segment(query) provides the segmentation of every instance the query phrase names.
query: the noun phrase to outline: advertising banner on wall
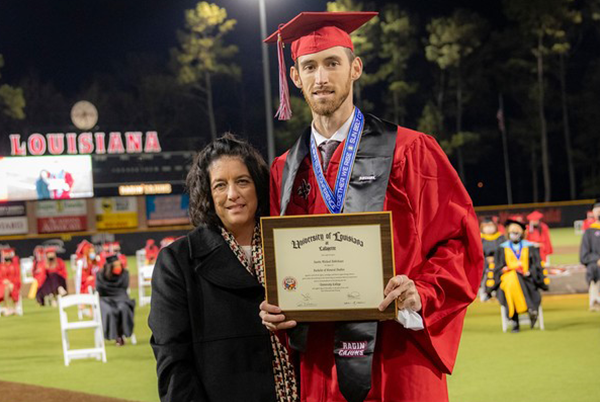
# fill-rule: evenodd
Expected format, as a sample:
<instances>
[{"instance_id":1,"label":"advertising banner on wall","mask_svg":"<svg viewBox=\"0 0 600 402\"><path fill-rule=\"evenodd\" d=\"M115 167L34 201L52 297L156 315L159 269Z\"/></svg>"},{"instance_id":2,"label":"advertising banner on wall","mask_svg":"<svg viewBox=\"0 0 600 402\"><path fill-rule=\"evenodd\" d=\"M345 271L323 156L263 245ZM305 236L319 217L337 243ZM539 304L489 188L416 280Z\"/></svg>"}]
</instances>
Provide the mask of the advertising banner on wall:
<instances>
[{"instance_id":1,"label":"advertising banner on wall","mask_svg":"<svg viewBox=\"0 0 600 402\"><path fill-rule=\"evenodd\" d=\"M189 224L188 210L189 202L189 197L186 193L182 195L146 196L146 206L147 222L148 226L180 225L185 224Z\"/></svg>"},{"instance_id":2,"label":"advertising banner on wall","mask_svg":"<svg viewBox=\"0 0 600 402\"><path fill-rule=\"evenodd\" d=\"M28 232L28 225L26 209L26 205L24 202L0 203L0 235L7 235L24 234Z\"/></svg>"},{"instance_id":3,"label":"advertising banner on wall","mask_svg":"<svg viewBox=\"0 0 600 402\"><path fill-rule=\"evenodd\" d=\"M137 199L134 197L106 197L95 199L96 225L97 229L107 229L130 228L134 228L138 226Z\"/></svg>"},{"instance_id":4,"label":"advertising banner on wall","mask_svg":"<svg viewBox=\"0 0 600 402\"><path fill-rule=\"evenodd\" d=\"M66 232L83 231L87 229L87 209L85 200L62 200L58 201L41 201L37 203L37 208L36 212L38 233L55 233Z\"/></svg>"}]
</instances>

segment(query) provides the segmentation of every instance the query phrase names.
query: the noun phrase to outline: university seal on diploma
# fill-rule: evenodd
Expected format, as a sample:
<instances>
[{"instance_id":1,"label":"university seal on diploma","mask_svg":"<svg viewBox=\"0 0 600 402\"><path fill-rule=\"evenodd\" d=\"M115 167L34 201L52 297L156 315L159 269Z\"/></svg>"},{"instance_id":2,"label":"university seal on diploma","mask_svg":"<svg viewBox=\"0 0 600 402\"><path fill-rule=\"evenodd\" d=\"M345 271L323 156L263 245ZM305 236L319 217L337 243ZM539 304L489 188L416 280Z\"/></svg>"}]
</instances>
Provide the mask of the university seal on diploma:
<instances>
[{"instance_id":1,"label":"university seal on diploma","mask_svg":"<svg viewBox=\"0 0 600 402\"><path fill-rule=\"evenodd\" d=\"M393 245L391 227L391 212L368 212L366 213L288 216L261 218L261 225L265 264L266 295L268 303L280 306L288 319L299 321L349 321L394 319L396 315L396 304L392 304L383 313L377 309L384 297L383 289L394 274Z\"/></svg>"}]
</instances>

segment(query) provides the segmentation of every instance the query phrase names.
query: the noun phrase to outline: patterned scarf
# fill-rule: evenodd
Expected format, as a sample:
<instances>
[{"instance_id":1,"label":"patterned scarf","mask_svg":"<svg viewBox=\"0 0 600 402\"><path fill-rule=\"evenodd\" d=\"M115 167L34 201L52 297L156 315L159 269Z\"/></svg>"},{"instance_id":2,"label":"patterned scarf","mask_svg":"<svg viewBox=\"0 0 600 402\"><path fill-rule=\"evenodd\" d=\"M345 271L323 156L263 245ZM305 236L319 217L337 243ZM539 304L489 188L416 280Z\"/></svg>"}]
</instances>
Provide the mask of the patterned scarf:
<instances>
[{"instance_id":1,"label":"patterned scarf","mask_svg":"<svg viewBox=\"0 0 600 402\"><path fill-rule=\"evenodd\" d=\"M278 338L274 333L270 333L271 344L273 352L273 368L277 398L278 402L296 402L300 400L294 368L290 361L289 355L287 350L281 343ZM221 233L224 239L234 254L250 274L254 276L263 287L265 286L262 244L259 225L255 227L252 243L252 256L251 261L248 261L247 256L232 234L223 228L221 228Z\"/></svg>"}]
</instances>

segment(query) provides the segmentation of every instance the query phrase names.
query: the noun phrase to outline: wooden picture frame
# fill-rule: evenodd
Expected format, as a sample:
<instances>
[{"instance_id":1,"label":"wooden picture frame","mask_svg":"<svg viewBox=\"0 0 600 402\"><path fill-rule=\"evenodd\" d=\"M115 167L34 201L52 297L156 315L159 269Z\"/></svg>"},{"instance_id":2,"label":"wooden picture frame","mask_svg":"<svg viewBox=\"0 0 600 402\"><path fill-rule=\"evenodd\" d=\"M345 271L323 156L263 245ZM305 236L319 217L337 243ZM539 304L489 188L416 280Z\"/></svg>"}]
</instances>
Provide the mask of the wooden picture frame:
<instances>
[{"instance_id":1,"label":"wooden picture frame","mask_svg":"<svg viewBox=\"0 0 600 402\"><path fill-rule=\"evenodd\" d=\"M266 297L268 303L280 306L287 319L300 322L390 320L397 316L397 302L392 303L383 313L376 307L384 299L383 290L395 273L391 211L343 214L303 215L261 218L261 227L264 257ZM315 295L328 301L321 305L305 298L306 294ZM381 273L365 268L365 261L381 268ZM300 293L301 299L295 291L303 286L312 292ZM359 300L365 293L370 302ZM277 267L278 261L285 261L285 266ZM287 300L291 298L301 301L296 304ZM351 236L341 233L349 231L355 235ZM295 237L302 240L288 240ZM314 235L306 236L307 231ZM380 246L375 245L377 239Z\"/></svg>"}]
</instances>

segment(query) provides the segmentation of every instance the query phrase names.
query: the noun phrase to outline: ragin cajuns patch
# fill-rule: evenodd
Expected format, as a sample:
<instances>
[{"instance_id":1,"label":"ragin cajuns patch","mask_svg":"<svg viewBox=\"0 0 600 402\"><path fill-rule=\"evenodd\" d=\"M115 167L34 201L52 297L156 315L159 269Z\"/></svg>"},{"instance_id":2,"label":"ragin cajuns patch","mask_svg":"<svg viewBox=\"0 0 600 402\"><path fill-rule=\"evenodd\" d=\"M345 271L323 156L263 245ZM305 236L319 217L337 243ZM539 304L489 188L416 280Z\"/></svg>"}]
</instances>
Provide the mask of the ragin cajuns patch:
<instances>
[{"instance_id":1,"label":"ragin cajuns patch","mask_svg":"<svg viewBox=\"0 0 600 402\"><path fill-rule=\"evenodd\" d=\"M358 342L341 342L341 347L336 350L335 353L342 357L359 357L365 355L365 351L368 345L368 341L360 341Z\"/></svg>"}]
</instances>

